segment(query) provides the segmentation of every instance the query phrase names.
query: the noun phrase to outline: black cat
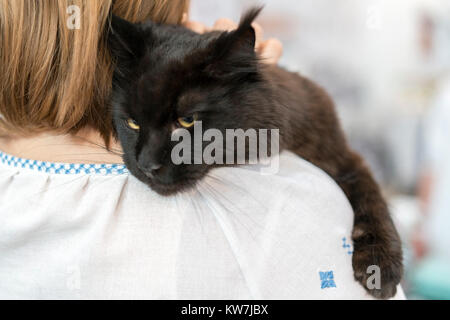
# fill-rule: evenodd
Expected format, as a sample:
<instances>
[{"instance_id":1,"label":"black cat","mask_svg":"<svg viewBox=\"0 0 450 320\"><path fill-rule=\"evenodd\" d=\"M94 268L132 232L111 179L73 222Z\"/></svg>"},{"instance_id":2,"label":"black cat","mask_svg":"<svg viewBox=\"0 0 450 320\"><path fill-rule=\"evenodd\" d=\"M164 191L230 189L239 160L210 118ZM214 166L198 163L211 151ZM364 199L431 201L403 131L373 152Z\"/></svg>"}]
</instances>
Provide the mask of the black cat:
<instances>
[{"instance_id":1,"label":"black cat","mask_svg":"<svg viewBox=\"0 0 450 320\"><path fill-rule=\"evenodd\" d=\"M349 148L336 116L332 100L319 86L307 79L276 66L269 66L260 62L255 51L255 32L251 25L261 9L253 9L245 14L237 30L230 32L213 32L199 35L181 26L161 25L150 22L139 24L132 24L113 16L109 43L116 65L113 85L112 104L115 129L124 151L124 160L133 175L161 194L169 195L191 187L217 165L197 164L174 164L171 160L171 151L175 144L171 139L172 132L181 126L190 130L196 121L202 121L203 129L216 128L222 131L228 128L275 128L280 130L280 150L289 150L326 171L339 185L347 196L354 210L354 228L352 236L354 242L353 265L355 277L374 296L380 298L393 297L402 275L402 252L400 240L378 186L362 159ZM366 269L372 265L380 266L381 273L381 289L370 289L365 285L369 276Z\"/></svg>"}]
</instances>

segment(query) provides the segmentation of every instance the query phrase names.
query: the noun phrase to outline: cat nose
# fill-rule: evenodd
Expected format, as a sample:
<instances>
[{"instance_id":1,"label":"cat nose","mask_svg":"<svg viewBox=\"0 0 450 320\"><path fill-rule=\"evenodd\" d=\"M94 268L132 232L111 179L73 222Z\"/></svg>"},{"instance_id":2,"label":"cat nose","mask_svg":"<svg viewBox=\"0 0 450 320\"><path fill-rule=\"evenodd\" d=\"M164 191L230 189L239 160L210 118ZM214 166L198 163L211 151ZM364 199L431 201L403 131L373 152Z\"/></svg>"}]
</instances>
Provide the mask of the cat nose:
<instances>
[{"instance_id":1,"label":"cat nose","mask_svg":"<svg viewBox=\"0 0 450 320\"><path fill-rule=\"evenodd\" d=\"M153 171L157 171L157 170L161 169L162 165L160 164L151 164L149 168L149 170Z\"/></svg>"},{"instance_id":2,"label":"cat nose","mask_svg":"<svg viewBox=\"0 0 450 320\"><path fill-rule=\"evenodd\" d=\"M157 173L158 170L162 168L162 165L158 163L146 163L145 165L138 163L138 165L139 169L143 171L146 175L153 176Z\"/></svg>"}]
</instances>

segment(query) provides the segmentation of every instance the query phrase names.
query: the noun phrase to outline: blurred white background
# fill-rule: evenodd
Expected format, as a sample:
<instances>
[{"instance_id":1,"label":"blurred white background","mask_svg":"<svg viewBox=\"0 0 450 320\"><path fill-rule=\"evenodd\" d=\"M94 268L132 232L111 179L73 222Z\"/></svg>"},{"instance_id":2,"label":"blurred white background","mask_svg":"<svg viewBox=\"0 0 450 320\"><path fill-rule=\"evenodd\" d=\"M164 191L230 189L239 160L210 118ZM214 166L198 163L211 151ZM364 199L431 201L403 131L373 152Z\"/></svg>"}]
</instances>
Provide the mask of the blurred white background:
<instances>
[{"instance_id":1,"label":"blurred white background","mask_svg":"<svg viewBox=\"0 0 450 320\"><path fill-rule=\"evenodd\" d=\"M352 146L366 157L388 197L393 214L405 245L406 276L404 286L410 298L450 298L450 257L450 143L446 140L450 135L450 1L445 0L248 0L192 0L191 19L211 25L219 18L226 17L237 21L244 9L254 5L265 4L265 9L258 22L264 27L266 36L279 38L284 44L285 52L280 64L293 71L297 71L315 80L326 88L335 100L339 114Z\"/></svg>"}]
</instances>

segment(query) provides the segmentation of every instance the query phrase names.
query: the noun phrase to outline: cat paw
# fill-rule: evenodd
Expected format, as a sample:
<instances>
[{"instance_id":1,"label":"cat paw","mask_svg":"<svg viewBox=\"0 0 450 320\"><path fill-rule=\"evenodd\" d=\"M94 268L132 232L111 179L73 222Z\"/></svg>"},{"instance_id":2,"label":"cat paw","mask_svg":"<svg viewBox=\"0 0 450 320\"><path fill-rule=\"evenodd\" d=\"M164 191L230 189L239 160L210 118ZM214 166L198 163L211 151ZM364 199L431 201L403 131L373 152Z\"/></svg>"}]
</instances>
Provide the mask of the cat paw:
<instances>
[{"instance_id":1,"label":"cat paw","mask_svg":"<svg viewBox=\"0 0 450 320\"><path fill-rule=\"evenodd\" d=\"M402 255L400 240L395 237L381 240L356 228L353 234L354 249L352 262L353 266L355 279L360 282L367 292L376 298L381 299L387 299L393 297L396 293L398 284L399 284L403 274Z\"/></svg>"}]
</instances>

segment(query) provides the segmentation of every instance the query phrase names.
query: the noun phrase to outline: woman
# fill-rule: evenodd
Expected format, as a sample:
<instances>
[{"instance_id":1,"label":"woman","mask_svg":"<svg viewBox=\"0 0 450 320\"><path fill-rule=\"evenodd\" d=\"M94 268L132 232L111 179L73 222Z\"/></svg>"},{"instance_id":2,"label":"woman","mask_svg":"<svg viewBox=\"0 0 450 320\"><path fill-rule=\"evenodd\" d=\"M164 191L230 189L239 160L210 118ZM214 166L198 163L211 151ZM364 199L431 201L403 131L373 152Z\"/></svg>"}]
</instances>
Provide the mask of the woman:
<instances>
[{"instance_id":1,"label":"woman","mask_svg":"<svg viewBox=\"0 0 450 320\"><path fill-rule=\"evenodd\" d=\"M128 174L121 161L119 144L111 138L112 128L107 105L113 67L105 43L105 31L110 11L130 21L152 20L169 23L181 23L187 12L188 1L148 0L125 1L59 0L1 0L0 5L0 111L1 115L0 168L0 298L66 298L70 299L115 298L243 299L260 298L370 298L353 278L351 259L352 246L349 240L353 214L345 197L332 180L317 168L290 154L281 155L279 174L265 177L250 168L219 169L191 192L168 198L157 195ZM262 55L276 61L280 52L278 42L273 41L257 45ZM68 28L67 19L75 19L79 8L79 28ZM194 30L205 31L203 25L188 23ZM216 27L230 27L230 22L222 21Z\"/></svg>"}]
</instances>

